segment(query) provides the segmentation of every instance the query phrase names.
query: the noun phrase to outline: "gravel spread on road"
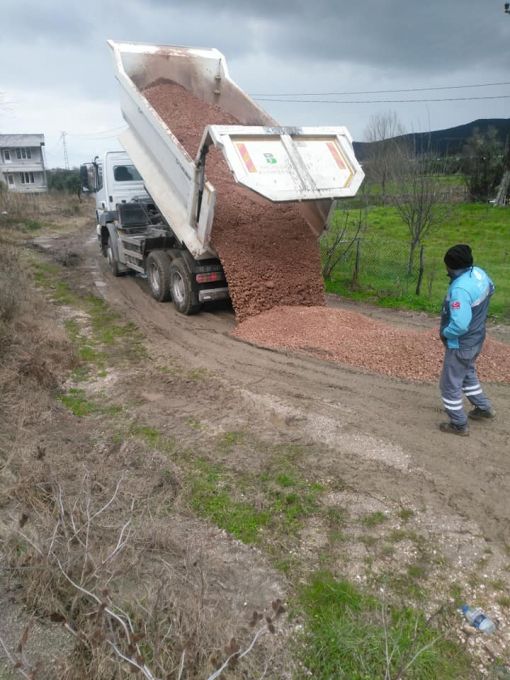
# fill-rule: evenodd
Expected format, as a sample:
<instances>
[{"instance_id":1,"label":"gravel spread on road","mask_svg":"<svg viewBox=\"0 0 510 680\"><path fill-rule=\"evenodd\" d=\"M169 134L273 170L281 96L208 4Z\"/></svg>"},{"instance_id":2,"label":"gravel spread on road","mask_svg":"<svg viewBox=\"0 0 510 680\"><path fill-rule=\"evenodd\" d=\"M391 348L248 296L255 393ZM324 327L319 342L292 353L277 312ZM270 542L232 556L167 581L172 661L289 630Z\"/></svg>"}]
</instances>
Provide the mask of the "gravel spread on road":
<instances>
[{"instance_id":1,"label":"gravel spread on road","mask_svg":"<svg viewBox=\"0 0 510 680\"><path fill-rule=\"evenodd\" d=\"M429 382L437 381L441 369L444 349L436 331L421 331L407 330L375 320L356 312L317 307L299 307L281 306L244 321L235 328L234 335L240 339L265 347L304 352L309 355L342 364L346 364L380 374L407 379ZM481 380L493 382L510 382L510 347L503 343L487 338L478 363L478 372Z\"/></svg>"},{"instance_id":2,"label":"gravel spread on road","mask_svg":"<svg viewBox=\"0 0 510 680\"><path fill-rule=\"evenodd\" d=\"M225 272L236 316L239 321L279 305L321 305L325 303L318 241L301 214L297 204L275 204L236 183L220 151L212 147L206 158L206 175L218 194L212 231L212 243L220 258ZM205 127L212 124L239 124L238 120L217 106L202 101L178 84L167 80L159 80L143 89L143 93L190 155L195 158Z\"/></svg>"},{"instance_id":3,"label":"gravel spread on road","mask_svg":"<svg viewBox=\"0 0 510 680\"><path fill-rule=\"evenodd\" d=\"M234 331L236 337L261 346L298 351L323 359L395 377L423 381L436 381L442 366L443 347L436 333L404 330L353 312L325 308L325 303L318 242L303 218L296 204L274 204L260 197L236 183L220 151L211 147L206 160L206 176L216 189L217 197L212 235L212 242L222 261L237 319L240 323ZM202 101L178 84L168 80L158 80L144 89L143 93L191 157L195 158L205 127L212 124L240 124L237 119L217 106ZM480 379L497 382L510 382L510 347L488 338L479 362Z\"/></svg>"}]
</instances>

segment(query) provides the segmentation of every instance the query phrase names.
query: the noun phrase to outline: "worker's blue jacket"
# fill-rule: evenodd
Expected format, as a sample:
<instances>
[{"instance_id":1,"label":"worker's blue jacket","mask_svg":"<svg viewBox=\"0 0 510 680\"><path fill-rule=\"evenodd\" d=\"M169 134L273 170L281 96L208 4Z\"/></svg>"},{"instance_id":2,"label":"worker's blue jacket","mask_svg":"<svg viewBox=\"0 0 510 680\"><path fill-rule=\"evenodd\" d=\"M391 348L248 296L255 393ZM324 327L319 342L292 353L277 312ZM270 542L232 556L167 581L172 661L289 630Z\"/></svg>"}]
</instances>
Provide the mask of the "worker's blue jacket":
<instances>
[{"instance_id":1,"label":"worker's blue jacket","mask_svg":"<svg viewBox=\"0 0 510 680\"><path fill-rule=\"evenodd\" d=\"M486 331L485 326L490 298L494 292L495 288L493 283L487 274L479 267L471 267L469 268L455 271L443 304L441 317L440 332L441 337L446 340L447 347L453 349L469 349L482 346Z\"/></svg>"}]
</instances>

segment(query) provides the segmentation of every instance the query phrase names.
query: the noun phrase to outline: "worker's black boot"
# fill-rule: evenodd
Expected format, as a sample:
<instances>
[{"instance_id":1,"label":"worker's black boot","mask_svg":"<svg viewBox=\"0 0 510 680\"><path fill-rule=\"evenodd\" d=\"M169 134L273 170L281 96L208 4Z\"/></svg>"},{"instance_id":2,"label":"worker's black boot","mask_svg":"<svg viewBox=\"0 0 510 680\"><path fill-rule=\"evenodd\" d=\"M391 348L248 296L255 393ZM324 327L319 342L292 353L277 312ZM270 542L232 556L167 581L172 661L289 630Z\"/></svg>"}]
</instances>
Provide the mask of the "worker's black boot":
<instances>
[{"instance_id":1,"label":"worker's black boot","mask_svg":"<svg viewBox=\"0 0 510 680\"><path fill-rule=\"evenodd\" d=\"M491 408L487 410L480 409L479 407L476 407L468 413L468 417L474 420L479 420L494 419L496 415L495 410Z\"/></svg>"},{"instance_id":2,"label":"worker's black boot","mask_svg":"<svg viewBox=\"0 0 510 680\"><path fill-rule=\"evenodd\" d=\"M469 431L467 426L457 426L450 422L444 422L439 424L439 428L442 432L454 434L460 436L469 436Z\"/></svg>"}]
</instances>

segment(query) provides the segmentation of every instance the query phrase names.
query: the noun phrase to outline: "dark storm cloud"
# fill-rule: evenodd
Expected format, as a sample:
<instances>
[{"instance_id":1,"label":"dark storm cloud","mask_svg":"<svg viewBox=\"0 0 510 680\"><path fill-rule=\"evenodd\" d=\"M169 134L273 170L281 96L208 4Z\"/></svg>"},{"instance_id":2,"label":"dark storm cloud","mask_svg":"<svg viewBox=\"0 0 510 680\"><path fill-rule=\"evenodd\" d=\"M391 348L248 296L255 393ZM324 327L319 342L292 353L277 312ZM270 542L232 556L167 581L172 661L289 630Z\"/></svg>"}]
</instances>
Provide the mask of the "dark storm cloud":
<instances>
[{"instance_id":1,"label":"dark storm cloud","mask_svg":"<svg viewBox=\"0 0 510 680\"><path fill-rule=\"evenodd\" d=\"M487 64L502 65L508 57L508 33L510 18L503 13L503 3L498 0L431 0L420 2L409 0L365 0L360 3L335 0L220 0L212 3L208 0L187 0L181 4L184 24L187 8L201 9L208 21L218 21L218 16L229 16L224 35L211 34L214 39L236 36L235 52L240 53L254 45L244 30L250 18L260 22L256 43L262 51L278 55L297 56L332 61L352 62L406 70L415 69L441 72L473 65ZM169 6L162 0L150 0L153 7Z\"/></svg>"},{"instance_id":2,"label":"dark storm cloud","mask_svg":"<svg viewBox=\"0 0 510 680\"><path fill-rule=\"evenodd\" d=\"M18 0L5 0L2 4L2 41L20 43L31 43L41 41L47 42L54 41L60 44L75 44L89 35L93 24L92 19L86 12L85 4L75 6L71 3L53 2L49 0L45 2L25 2Z\"/></svg>"},{"instance_id":3,"label":"dark storm cloud","mask_svg":"<svg viewBox=\"0 0 510 680\"><path fill-rule=\"evenodd\" d=\"M232 77L248 92L270 92L351 91L495 82L508 79L508 45L510 41L510 17L503 12L503 0L363 0L238 0L7 0L2 0L1 64L0 90L12 104L8 113L0 111L0 127L65 130L78 133L118 127L121 123L112 58L106 40L208 47L216 47L226 55ZM422 104L396 106L410 128L437 129L483 117L506 117L508 100L429 105L424 96ZM382 108L375 100L370 106L330 106L305 102L298 104L264 102L264 107L277 119L286 124L344 124L352 128L359 139L370 115ZM501 87L489 94L508 94ZM467 92L486 95L487 89ZM27 93L33 97L27 105Z\"/></svg>"},{"instance_id":4,"label":"dark storm cloud","mask_svg":"<svg viewBox=\"0 0 510 680\"><path fill-rule=\"evenodd\" d=\"M74 87L96 80L96 91L106 92L105 80L97 75L109 68L109 52L105 45L106 39L218 47L231 60L258 53L266 56L303 63L351 64L354 79L357 70L369 67L379 71L383 77L391 70L393 76L413 72L442 75L470 67L501 68L507 61L510 18L504 14L501 0L431 0L419 2L408 0L365 0L361 3L338 0L257 0L148 0L90 0L86 2L49 0L7 0L2 23L3 43L16 68L4 75L8 81L13 79L15 69L33 79L38 76L43 83L49 83L47 70L73 82Z\"/></svg>"}]
</instances>

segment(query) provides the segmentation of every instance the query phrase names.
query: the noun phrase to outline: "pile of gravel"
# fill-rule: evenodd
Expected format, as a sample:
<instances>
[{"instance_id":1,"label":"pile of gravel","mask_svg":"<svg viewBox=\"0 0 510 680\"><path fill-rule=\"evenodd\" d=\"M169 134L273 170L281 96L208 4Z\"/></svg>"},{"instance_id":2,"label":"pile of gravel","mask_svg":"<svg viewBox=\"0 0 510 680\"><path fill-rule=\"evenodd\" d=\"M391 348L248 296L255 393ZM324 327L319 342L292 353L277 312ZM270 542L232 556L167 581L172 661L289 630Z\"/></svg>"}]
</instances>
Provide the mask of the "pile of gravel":
<instances>
[{"instance_id":1,"label":"pile of gravel","mask_svg":"<svg viewBox=\"0 0 510 680\"><path fill-rule=\"evenodd\" d=\"M212 243L219 256L225 271L236 316L239 321L279 305L321 305L325 303L318 242L295 204L276 204L260 197L236 183L220 151L211 148L206 161L206 176L217 191L217 199L212 234ZM238 120L218 107L207 103L197 98L181 86L171 81L161 80L146 87L142 92L190 155L195 158L205 126L212 124L239 124Z\"/></svg>"},{"instance_id":2,"label":"pile of gravel","mask_svg":"<svg viewBox=\"0 0 510 680\"><path fill-rule=\"evenodd\" d=\"M437 381L441 369L444 349L436 331L420 331L406 330L370 318L356 312L317 307L284 307L278 307L242 322L233 332L236 337L259 346L297 351L341 364L347 364L372 372L407 379L429 382ZM479 376L483 381L510 383L510 346L488 338L478 363Z\"/></svg>"}]
</instances>

